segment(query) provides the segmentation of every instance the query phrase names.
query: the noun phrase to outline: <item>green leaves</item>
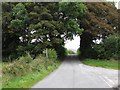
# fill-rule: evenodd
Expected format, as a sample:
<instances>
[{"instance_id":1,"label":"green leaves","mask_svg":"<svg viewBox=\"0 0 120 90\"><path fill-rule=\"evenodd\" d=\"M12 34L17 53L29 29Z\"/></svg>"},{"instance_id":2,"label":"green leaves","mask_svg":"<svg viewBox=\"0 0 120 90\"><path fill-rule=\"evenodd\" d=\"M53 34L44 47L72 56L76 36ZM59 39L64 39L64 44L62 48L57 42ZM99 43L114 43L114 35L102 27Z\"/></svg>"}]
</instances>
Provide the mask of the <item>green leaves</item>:
<instances>
[{"instance_id":1,"label":"green leaves","mask_svg":"<svg viewBox=\"0 0 120 90\"><path fill-rule=\"evenodd\" d=\"M92 2L90 3L84 3L87 7L88 8L87 11L83 17L78 17L79 23L81 28L84 28L84 31L82 35L81 36L81 40L80 44L81 43L80 47L82 54L81 52L81 56L85 57L89 56L87 57L92 58L94 57L95 58L97 53L95 52L93 52L93 48L92 45L97 44L92 41L97 39L101 40L100 39L104 40L107 37L112 34L117 33L118 29L118 22L119 24L118 19L118 13L116 7L107 2L98 2L100 3L94 2L96 3ZM101 52L103 55L104 48L100 49L99 45L96 49L98 51L96 52ZM107 54L106 55L107 57ZM102 56L101 57L102 59Z\"/></svg>"},{"instance_id":2,"label":"green leaves","mask_svg":"<svg viewBox=\"0 0 120 90\"><path fill-rule=\"evenodd\" d=\"M71 19L67 21L66 26L72 33L76 35L77 34L81 34L83 30L81 29L80 28L80 27L76 20Z\"/></svg>"},{"instance_id":3,"label":"green leaves","mask_svg":"<svg viewBox=\"0 0 120 90\"><path fill-rule=\"evenodd\" d=\"M24 28L25 27L25 23L28 19L28 17L27 10L26 10L24 5L22 3L18 3L13 9L13 15L14 19L10 22L10 28L20 30Z\"/></svg>"},{"instance_id":4,"label":"green leaves","mask_svg":"<svg viewBox=\"0 0 120 90\"><path fill-rule=\"evenodd\" d=\"M47 48L53 48L61 55L62 51L60 51L57 49L59 44L59 46L63 51L64 40L67 39L73 39L73 35L79 35L82 33L82 29L80 27L78 23L77 17L84 14L86 7L81 3L57 3L59 2L51 3L43 3L37 2L33 3L28 2L26 3L11 3L11 7L10 12L4 12L4 14L7 13L4 18L5 20L4 24L7 21L7 25L9 29L10 34L11 35L18 39L15 39L14 42L18 42L20 43L15 45L18 46L14 49L21 53L21 50L24 50L30 52L34 57L38 54L41 54L44 49ZM7 8L9 7L5 6L3 10L7 11ZM5 5L9 5L10 4L3 4ZM8 15L9 13L10 17L6 15ZM22 39L22 40L19 38L20 36ZM11 43L12 42L8 43L11 44ZM21 47L21 49L18 48ZM5 30L5 25L4 28ZM7 19L6 18L7 16ZM26 48L23 48L24 47Z\"/></svg>"},{"instance_id":5,"label":"green leaves","mask_svg":"<svg viewBox=\"0 0 120 90\"><path fill-rule=\"evenodd\" d=\"M78 17L80 14L82 16L86 11L87 7L82 3L78 2L61 2L60 5L59 11L61 11L66 17L74 19Z\"/></svg>"},{"instance_id":6,"label":"green leaves","mask_svg":"<svg viewBox=\"0 0 120 90\"><path fill-rule=\"evenodd\" d=\"M13 9L13 17L14 15L15 19L19 19L25 21L29 18L27 16L27 11L25 7L22 3L18 3Z\"/></svg>"},{"instance_id":7,"label":"green leaves","mask_svg":"<svg viewBox=\"0 0 120 90\"><path fill-rule=\"evenodd\" d=\"M53 17L50 13L46 12L42 12L41 15L41 19L46 20L52 20Z\"/></svg>"},{"instance_id":8,"label":"green leaves","mask_svg":"<svg viewBox=\"0 0 120 90\"><path fill-rule=\"evenodd\" d=\"M38 24L31 24L29 25L29 29L30 31L40 29L42 27L41 23L36 23Z\"/></svg>"},{"instance_id":9,"label":"green leaves","mask_svg":"<svg viewBox=\"0 0 120 90\"><path fill-rule=\"evenodd\" d=\"M78 18L77 20L78 16L81 17L83 16L87 9L87 8L83 3L79 2L61 2L59 5L59 11L63 14L62 17L64 21L66 30L67 31L66 35L66 39L73 39L73 35L81 35L83 31L84 30L80 28L80 24L78 22Z\"/></svg>"},{"instance_id":10,"label":"green leaves","mask_svg":"<svg viewBox=\"0 0 120 90\"><path fill-rule=\"evenodd\" d=\"M100 58L105 59L103 58L108 59L119 59L120 57L120 36L116 34L115 35L111 35L104 39L102 43L97 45L93 45L93 48L96 52L98 58Z\"/></svg>"},{"instance_id":11,"label":"green leaves","mask_svg":"<svg viewBox=\"0 0 120 90\"><path fill-rule=\"evenodd\" d=\"M11 23L10 28L13 28L14 30L18 30L22 29L24 24L22 20L16 19L17 20L12 20ZM13 32L14 32L14 31L13 30Z\"/></svg>"}]
</instances>

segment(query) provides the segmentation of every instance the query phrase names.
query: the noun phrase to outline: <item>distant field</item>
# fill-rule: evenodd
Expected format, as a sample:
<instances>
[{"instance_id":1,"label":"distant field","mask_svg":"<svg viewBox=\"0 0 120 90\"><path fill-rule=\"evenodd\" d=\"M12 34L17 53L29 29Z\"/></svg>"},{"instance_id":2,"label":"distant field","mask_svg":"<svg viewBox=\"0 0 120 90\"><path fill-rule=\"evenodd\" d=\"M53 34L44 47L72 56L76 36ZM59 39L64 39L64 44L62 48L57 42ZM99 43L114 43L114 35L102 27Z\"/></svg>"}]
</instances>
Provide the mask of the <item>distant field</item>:
<instances>
[{"instance_id":1,"label":"distant field","mask_svg":"<svg viewBox=\"0 0 120 90\"><path fill-rule=\"evenodd\" d=\"M119 70L118 69L120 70L120 66L118 65L118 61L116 60L107 60L93 59L86 59L82 61L83 64L84 62L84 64L92 66L101 67L106 68Z\"/></svg>"}]
</instances>

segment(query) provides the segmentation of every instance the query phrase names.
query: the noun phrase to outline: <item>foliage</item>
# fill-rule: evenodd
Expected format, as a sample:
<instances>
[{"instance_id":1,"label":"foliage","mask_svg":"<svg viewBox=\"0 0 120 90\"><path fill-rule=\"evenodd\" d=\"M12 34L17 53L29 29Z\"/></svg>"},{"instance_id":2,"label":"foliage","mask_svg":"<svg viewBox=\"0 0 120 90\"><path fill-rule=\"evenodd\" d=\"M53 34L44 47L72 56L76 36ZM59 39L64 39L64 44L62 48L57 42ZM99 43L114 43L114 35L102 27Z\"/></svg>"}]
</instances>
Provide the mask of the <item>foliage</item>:
<instances>
[{"instance_id":1,"label":"foliage","mask_svg":"<svg viewBox=\"0 0 120 90\"><path fill-rule=\"evenodd\" d=\"M78 19L77 21L78 16L81 17L79 16L83 16L87 9L87 8L83 3L77 2L71 2L73 3L69 2L61 2L59 5L59 10L61 14L61 18L63 22L64 20L65 27L67 31L66 36L67 39L73 39L73 35L81 35L83 31L82 27L81 29L80 26L78 23Z\"/></svg>"},{"instance_id":2,"label":"foliage","mask_svg":"<svg viewBox=\"0 0 120 90\"><path fill-rule=\"evenodd\" d=\"M32 3L34 2L28 2L20 3L18 2L14 3L10 3L6 2L2 4L3 11L2 15L3 19L2 25L3 24L3 49L2 54L3 52L3 58L6 58L10 56L12 58L16 58L20 56L24 55L25 52L29 52L32 57L35 58L37 55L42 54L43 50L47 48L54 48L59 56L57 57L63 57L59 55L62 55L61 51L57 49L59 46L60 48L64 46L64 40L67 39L73 39L73 35L80 34L84 30L80 28L80 27L77 20L77 17L81 15L81 16L85 13L86 9L85 5L82 3L68 3L60 2L62 3L56 2L53 3L49 2L50 3L45 2L45 3L38 2ZM69 9L71 13L69 13L67 8L69 8ZM62 48L63 52L65 52L64 48ZM64 19L67 18L68 18L68 20Z\"/></svg>"},{"instance_id":3,"label":"foliage","mask_svg":"<svg viewBox=\"0 0 120 90\"><path fill-rule=\"evenodd\" d=\"M20 30L24 28L22 27L24 27L26 23L25 22L27 21L28 17L27 10L26 10L24 5L22 3L18 3L13 9L12 11L14 12L12 13L14 18L10 23L10 27L13 28L15 29L13 30Z\"/></svg>"},{"instance_id":4,"label":"foliage","mask_svg":"<svg viewBox=\"0 0 120 90\"><path fill-rule=\"evenodd\" d=\"M59 58L64 57L66 52L64 48L63 47L65 43L63 42L68 39L73 39L74 34L75 35L80 35L81 37L81 45L80 49L81 53L81 56L88 57L92 57L97 56L93 54L94 50L93 48L92 48L94 44L93 40L102 39L100 38L104 39L109 35L118 32L118 13L119 13L113 4L105 2L97 3L92 3L72 2L47 2L43 3L39 2L32 3L34 2L27 2L21 3L17 2L15 3L10 2L6 2L2 4L2 11L3 9L2 18L2 27L3 31L2 44L2 50L3 58L7 58L10 57L11 59L16 58L25 54L25 52L29 52L33 59L34 58L38 55L42 54L44 49L49 48L55 49L56 52ZM57 49L59 48L63 49L61 50Z\"/></svg>"},{"instance_id":5,"label":"foliage","mask_svg":"<svg viewBox=\"0 0 120 90\"><path fill-rule=\"evenodd\" d=\"M49 68L47 69L43 68L43 70L42 68L40 72L33 72L35 73L31 72L33 73L27 73L29 74L19 77L15 77L9 81L8 80L7 84L4 85L3 83L3 90L6 88L30 88L35 84L41 80L43 79L57 68L60 64L61 63L57 62L56 65L49 66Z\"/></svg>"},{"instance_id":6,"label":"foliage","mask_svg":"<svg viewBox=\"0 0 120 90\"><path fill-rule=\"evenodd\" d=\"M67 50L67 53L70 54L75 54L75 52L71 50Z\"/></svg>"},{"instance_id":7,"label":"foliage","mask_svg":"<svg viewBox=\"0 0 120 90\"><path fill-rule=\"evenodd\" d=\"M3 70L3 87L11 87L11 88L15 87L13 88L18 87L23 87L21 86L27 87L23 85L25 84L20 82L23 80L25 80L27 84L30 81L28 80L32 80L34 81L32 72L33 73L36 75L39 73L43 76L42 77L38 76L37 77L36 79L35 77L35 82L31 82L33 83L29 85L33 85L36 81L37 83L38 79L41 79L51 72L52 72L53 69L55 69L56 65L57 67L59 62L56 59L56 58L49 59L42 56L41 55L36 58L33 60L31 56L28 53L28 55L20 57L19 60L15 60L11 63L12 62L3 63L2 72ZM42 72L44 73L46 73L42 75ZM14 82L19 82L15 84ZM30 79L29 77L30 74ZM50 68L51 67L53 68Z\"/></svg>"},{"instance_id":8,"label":"foliage","mask_svg":"<svg viewBox=\"0 0 120 90\"><path fill-rule=\"evenodd\" d=\"M57 60L57 54L55 50L53 49L48 49L48 58L53 60Z\"/></svg>"},{"instance_id":9,"label":"foliage","mask_svg":"<svg viewBox=\"0 0 120 90\"><path fill-rule=\"evenodd\" d=\"M10 29L8 27L10 24L11 19L12 21L12 9L13 5L10 3L3 3L2 6L2 52L3 58L4 58L8 57L11 53L16 52L16 49L19 43L18 36L15 35L10 33Z\"/></svg>"},{"instance_id":10,"label":"foliage","mask_svg":"<svg viewBox=\"0 0 120 90\"><path fill-rule=\"evenodd\" d=\"M21 76L25 74L27 72L24 71L26 67L27 69L30 68L29 63L33 62L32 61L32 59L30 55L28 55L24 57L23 56L21 57L20 58L18 61L14 61L8 65L7 64L4 68L3 66L3 75L6 74L10 75L11 77L11 75L16 76ZM28 69L28 71L29 71L29 70Z\"/></svg>"},{"instance_id":11,"label":"foliage","mask_svg":"<svg viewBox=\"0 0 120 90\"><path fill-rule=\"evenodd\" d=\"M59 10L62 11L65 16L69 18L74 19L81 15L82 17L85 11L86 12L87 7L82 3L78 2L71 2L73 3L69 2L62 2L59 4L60 6Z\"/></svg>"},{"instance_id":12,"label":"foliage","mask_svg":"<svg viewBox=\"0 0 120 90\"><path fill-rule=\"evenodd\" d=\"M97 57L100 58L104 58L109 59L113 58L114 59L118 59L116 60L120 59L120 35L116 34L115 35L111 35L105 39L103 41L100 45L95 45L94 48L97 54Z\"/></svg>"},{"instance_id":13,"label":"foliage","mask_svg":"<svg viewBox=\"0 0 120 90\"><path fill-rule=\"evenodd\" d=\"M92 40L93 38L93 36L88 32L83 32L81 36L80 35L81 40L80 45L80 49L79 49L81 52L80 57L82 58L86 57L85 58L91 57L92 59L95 53L93 53L93 50L92 45L94 44Z\"/></svg>"},{"instance_id":14,"label":"foliage","mask_svg":"<svg viewBox=\"0 0 120 90\"><path fill-rule=\"evenodd\" d=\"M85 18L81 18L81 16L79 19L81 23L80 24L83 29L84 27L85 32L88 32L92 34L93 36L94 34L94 39L97 38L101 37L102 34L102 38L103 38L108 35L112 33L113 33L117 32L118 28L118 12L115 6L108 2L103 2L99 3L95 2L90 2L92 3L85 3L88 9L83 17Z\"/></svg>"},{"instance_id":15,"label":"foliage","mask_svg":"<svg viewBox=\"0 0 120 90\"><path fill-rule=\"evenodd\" d=\"M102 39L104 40L105 38L106 37L110 35L111 34L119 33L118 32L118 23L119 25L118 20L118 12L115 6L112 4L108 2L98 2L100 3L94 2L90 2L92 3L85 3L85 4L87 7L88 8L84 16L81 19L81 15L79 19L79 16L78 18L80 25L80 27L84 29L84 30L81 36L80 35L81 39L81 43L80 41L81 44L80 49L81 53L81 57L91 57L91 58L95 56L90 54L94 52L93 51L92 46L97 43L94 43L93 40ZM96 54L95 52L94 54Z\"/></svg>"},{"instance_id":16,"label":"foliage","mask_svg":"<svg viewBox=\"0 0 120 90\"><path fill-rule=\"evenodd\" d=\"M60 60L64 59L67 55L67 49L63 46L59 45L55 45L56 48L55 48L57 55Z\"/></svg>"}]
</instances>

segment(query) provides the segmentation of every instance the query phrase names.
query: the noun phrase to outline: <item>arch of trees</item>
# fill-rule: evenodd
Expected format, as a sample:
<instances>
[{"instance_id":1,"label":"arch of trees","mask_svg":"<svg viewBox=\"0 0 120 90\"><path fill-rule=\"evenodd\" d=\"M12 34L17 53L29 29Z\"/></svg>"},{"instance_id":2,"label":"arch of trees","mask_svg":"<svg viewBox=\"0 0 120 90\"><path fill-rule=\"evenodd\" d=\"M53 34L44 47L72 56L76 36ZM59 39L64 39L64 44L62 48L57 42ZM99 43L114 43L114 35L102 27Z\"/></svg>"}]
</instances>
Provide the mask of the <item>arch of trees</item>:
<instances>
[{"instance_id":1,"label":"arch of trees","mask_svg":"<svg viewBox=\"0 0 120 90\"><path fill-rule=\"evenodd\" d=\"M3 33L2 42L2 52L3 58L9 57L14 58L16 58L23 55L27 52L29 52L33 58L37 56L39 54L43 53L43 50L47 48L54 48L58 54L58 58L64 57L65 53L64 45L64 41L68 39L73 39L73 35L79 35L81 38L81 45L80 50L82 53L81 55L86 57L87 55L91 56L89 52L89 54L85 53L92 50L93 41L100 38L104 39L105 38L109 35L118 32L118 14L117 10L113 4L109 3L95 3L67 2L66 3L60 2L47 2L41 3L43 2L36 2L16 3L4 2L6 3L2 3L2 30L3 28L2 35Z\"/></svg>"}]
</instances>

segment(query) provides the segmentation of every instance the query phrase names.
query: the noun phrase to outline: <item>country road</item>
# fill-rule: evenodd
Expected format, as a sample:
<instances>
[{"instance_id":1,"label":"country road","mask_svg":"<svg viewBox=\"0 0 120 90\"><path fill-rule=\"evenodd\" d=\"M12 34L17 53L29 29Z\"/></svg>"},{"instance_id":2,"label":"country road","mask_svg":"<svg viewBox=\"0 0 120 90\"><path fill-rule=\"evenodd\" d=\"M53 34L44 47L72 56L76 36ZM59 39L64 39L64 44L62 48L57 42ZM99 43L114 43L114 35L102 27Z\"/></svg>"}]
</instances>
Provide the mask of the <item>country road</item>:
<instances>
[{"instance_id":1,"label":"country road","mask_svg":"<svg viewBox=\"0 0 120 90\"><path fill-rule=\"evenodd\" d=\"M118 70L106 69L98 67L94 67L85 65L80 62L76 56L72 55L70 56L68 56L59 67L59 68L52 73L44 79L36 84L31 88L111 88L117 85L118 85Z\"/></svg>"}]
</instances>

